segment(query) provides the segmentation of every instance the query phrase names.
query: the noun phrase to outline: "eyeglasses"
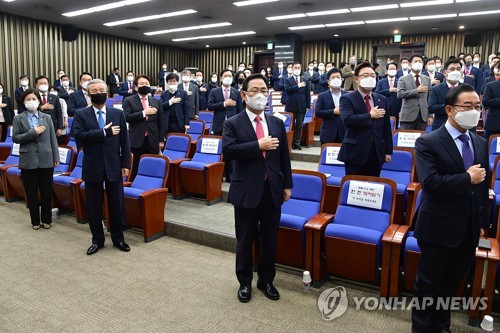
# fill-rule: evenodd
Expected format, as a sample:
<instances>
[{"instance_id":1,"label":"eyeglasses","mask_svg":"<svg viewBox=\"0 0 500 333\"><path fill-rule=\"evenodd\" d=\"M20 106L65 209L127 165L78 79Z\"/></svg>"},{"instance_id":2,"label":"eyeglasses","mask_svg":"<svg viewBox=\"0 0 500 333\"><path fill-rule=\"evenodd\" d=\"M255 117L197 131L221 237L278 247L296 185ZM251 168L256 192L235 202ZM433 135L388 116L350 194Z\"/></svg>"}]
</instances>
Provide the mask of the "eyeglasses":
<instances>
[{"instance_id":1,"label":"eyeglasses","mask_svg":"<svg viewBox=\"0 0 500 333\"><path fill-rule=\"evenodd\" d=\"M366 78L370 77L372 78L376 78L376 74L372 74L364 73L366 74L361 74L357 76L361 78Z\"/></svg>"},{"instance_id":2,"label":"eyeglasses","mask_svg":"<svg viewBox=\"0 0 500 333\"><path fill-rule=\"evenodd\" d=\"M483 107L483 105L481 104L479 104L474 106L470 105L454 105L452 106L457 106L463 108L465 110L470 110L468 109L473 108L477 111L482 111Z\"/></svg>"},{"instance_id":3,"label":"eyeglasses","mask_svg":"<svg viewBox=\"0 0 500 333\"><path fill-rule=\"evenodd\" d=\"M269 93L270 92L266 89L259 90L257 89L252 89L245 92L248 93L252 95L259 94L257 93L262 93L262 94L267 96Z\"/></svg>"}]
</instances>

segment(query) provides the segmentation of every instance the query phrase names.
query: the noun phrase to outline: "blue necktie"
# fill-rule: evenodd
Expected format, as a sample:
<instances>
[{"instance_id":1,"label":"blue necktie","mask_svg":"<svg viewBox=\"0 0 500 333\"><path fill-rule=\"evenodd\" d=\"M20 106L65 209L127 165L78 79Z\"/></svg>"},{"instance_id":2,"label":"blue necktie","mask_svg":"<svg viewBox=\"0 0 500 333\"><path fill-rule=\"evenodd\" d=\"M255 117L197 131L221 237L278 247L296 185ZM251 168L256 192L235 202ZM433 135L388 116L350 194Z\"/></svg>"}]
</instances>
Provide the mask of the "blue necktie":
<instances>
[{"instance_id":1,"label":"blue necktie","mask_svg":"<svg viewBox=\"0 0 500 333\"><path fill-rule=\"evenodd\" d=\"M98 122L100 129L104 128L105 124L105 122L103 116L102 117L103 112L102 110L98 110L98 116L99 114L98 121Z\"/></svg>"},{"instance_id":2,"label":"blue necktie","mask_svg":"<svg viewBox=\"0 0 500 333\"><path fill-rule=\"evenodd\" d=\"M457 138L462 141L463 145L462 146L462 154L465 170L468 170L474 163L474 158L472 150L470 147L469 142L469 138L466 134L462 134Z\"/></svg>"}]
</instances>

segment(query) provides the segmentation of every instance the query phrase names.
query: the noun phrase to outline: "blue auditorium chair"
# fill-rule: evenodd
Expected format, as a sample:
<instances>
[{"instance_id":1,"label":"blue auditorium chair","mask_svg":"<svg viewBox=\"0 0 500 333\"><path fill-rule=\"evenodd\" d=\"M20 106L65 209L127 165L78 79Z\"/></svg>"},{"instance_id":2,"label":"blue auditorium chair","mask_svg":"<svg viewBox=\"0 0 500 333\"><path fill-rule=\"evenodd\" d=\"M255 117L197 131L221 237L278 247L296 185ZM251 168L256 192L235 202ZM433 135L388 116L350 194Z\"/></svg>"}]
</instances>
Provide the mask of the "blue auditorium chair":
<instances>
[{"instance_id":1,"label":"blue auditorium chair","mask_svg":"<svg viewBox=\"0 0 500 333\"><path fill-rule=\"evenodd\" d=\"M7 158L10 154L13 143L12 136L12 126L8 126L6 139L4 142L0 142L0 161L4 160L8 159Z\"/></svg>"},{"instance_id":2,"label":"blue auditorium chair","mask_svg":"<svg viewBox=\"0 0 500 333\"><path fill-rule=\"evenodd\" d=\"M118 94L114 94L113 97L116 101L118 104L122 104L123 100L123 96L122 96Z\"/></svg>"},{"instance_id":3,"label":"blue auditorium chair","mask_svg":"<svg viewBox=\"0 0 500 333\"><path fill-rule=\"evenodd\" d=\"M393 116L390 116L390 119L391 131L395 131L397 128L397 118Z\"/></svg>"},{"instance_id":4,"label":"blue auditorium chair","mask_svg":"<svg viewBox=\"0 0 500 333\"><path fill-rule=\"evenodd\" d=\"M169 158L170 163L168 180L167 181L167 187L169 191L175 198L180 195L181 191L179 188L180 186L180 180L179 167L180 163L190 159L188 158L191 146L191 138L189 135L181 133L170 133L167 137L165 147L162 154Z\"/></svg>"},{"instance_id":5,"label":"blue auditorium chair","mask_svg":"<svg viewBox=\"0 0 500 333\"><path fill-rule=\"evenodd\" d=\"M72 212L76 211L76 202L75 187L71 185L77 181L81 181L82 175L83 156L84 154L82 149L77 155L76 164L71 172L66 172L53 178L53 207L57 207L60 213L65 212Z\"/></svg>"},{"instance_id":6,"label":"blue auditorium chair","mask_svg":"<svg viewBox=\"0 0 500 333\"><path fill-rule=\"evenodd\" d=\"M426 134L426 132L425 131L413 130L394 130L393 133L393 147L401 147L410 148L414 149L415 140L422 135Z\"/></svg>"},{"instance_id":7,"label":"blue auditorium chair","mask_svg":"<svg viewBox=\"0 0 500 333\"><path fill-rule=\"evenodd\" d=\"M5 178L6 170L11 167L17 167L17 166L19 162L19 144L12 144L10 149L10 153L5 160L0 160L0 193L5 194L6 190L5 189Z\"/></svg>"},{"instance_id":8,"label":"blue auditorium chair","mask_svg":"<svg viewBox=\"0 0 500 333\"><path fill-rule=\"evenodd\" d=\"M117 102L115 98L107 98L106 103L106 107L114 107L114 104L117 104Z\"/></svg>"},{"instance_id":9,"label":"blue auditorium chair","mask_svg":"<svg viewBox=\"0 0 500 333\"><path fill-rule=\"evenodd\" d=\"M338 202L341 181L345 174L345 164L337 159L338 153L341 147L341 143L329 143L323 145L322 148L318 167L318 171L327 175L327 182L325 196L324 212L327 213L333 214L335 213Z\"/></svg>"},{"instance_id":10,"label":"blue auditorium chair","mask_svg":"<svg viewBox=\"0 0 500 333\"><path fill-rule=\"evenodd\" d=\"M490 171L494 171L494 166L495 160L497 156L500 156L500 141L499 143L500 134L495 134L490 136L488 145L489 155L489 161Z\"/></svg>"},{"instance_id":11,"label":"blue auditorium chair","mask_svg":"<svg viewBox=\"0 0 500 333\"><path fill-rule=\"evenodd\" d=\"M200 111L198 115L198 120L201 120L205 122L205 130L204 134L212 134L211 128L213 121L214 113L211 111Z\"/></svg>"},{"instance_id":12,"label":"blue auditorium chair","mask_svg":"<svg viewBox=\"0 0 500 333\"><path fill-rule=\"evenodd\" d=\"M190 151L193 155L196 150L197 143L200 136L204 135L206 126L203 120L190 120L189 128L186 133L191 136L191 147ZM192 158L192 155L188 156Z\"/></svg>"},{"instance_id":13,"label":"blue auditorium chair","mask_svg":"<svg viewBox=\"0 0 500 333\"><path fill-rule=\"evenodd\" d=\"M311 107L306 110L306 113L304 119L301 138L301 144L307 147L310 147L314 146L314 142L315 122L314 111L313 107Z\"/></svg>"}]
</instances>

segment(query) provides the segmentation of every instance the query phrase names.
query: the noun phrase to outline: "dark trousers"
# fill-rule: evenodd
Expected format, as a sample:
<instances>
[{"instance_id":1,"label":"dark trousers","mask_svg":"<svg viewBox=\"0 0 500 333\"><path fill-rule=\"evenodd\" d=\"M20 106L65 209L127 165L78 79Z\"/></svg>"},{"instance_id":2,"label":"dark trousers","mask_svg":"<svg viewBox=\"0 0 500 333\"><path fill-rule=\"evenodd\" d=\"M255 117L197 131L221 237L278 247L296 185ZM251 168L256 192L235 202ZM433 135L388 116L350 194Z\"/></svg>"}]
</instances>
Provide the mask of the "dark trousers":
<instances>
[{"instance_id":1,"label":"dark trousers","mask_svg":"<svg viewBox=\"0 0 500 333\"><path fill-rule=\"evenodd\" d=\"M32 225L39 225L41 219L41 223L48 224L52 223L52 196L53 190L52 186L53 178L53 168L40 168L36 169L20 169L29 210ZM39 202L38 193L40 193L41 202ZM39 206L41 206L41 217L40 213Z\"/></svg>"},{"instance_id":2,"label":"dark trousers","mask_svg":"<svg viewBox=\"0 0 500 333\"><path fill-rule=\"evenodd\" d=\"M301 137L302 133L302 129L305 116L305 110L304 112L298 111L292 111L294 118L294 132L293 145L297 145L300 146Z\"/></svg>"},{"instance_id":3,"label":"dark trousers","mask_svg":"<svg viewBox=\"0 0 500 333\"><path fill-rule=\"evenodd\" d=\"M411 122L400 122L400 126L402 130L406 129L411 130L420 130L425 131L427 127L427 122L425 122L421 119L420 115L417 119Z\"/></svg>"},{"instance_id":4,"label":"dark trousers","mask_svg":"<svg viewBox=\"0 0 500 333\"><path fill-rule=\"evenodd\" d=\"M183 127L182 129L180 128L176 117L175 120L171 119L169 121L169 125L167 131L167 133L185 133L185 129Z\"/></svg>"},{"instance_id":5,"label":"dark trousers","mask_svg":"<svg viewBox=\"0 0 500 333\"><path fill-rule=\"evenodd\" d=\"M4 142L7 136L7 134L8 124L4 122L2 123L0 123L1 131L1 133L0 142Z\"/></svg>"},{"instance_id":6,"label":"dark trousers","mask_svg":"<svg viewBox=\"0 0 500 333\"><path fill-rule=\"evenodd\" d=\"M124 201L123 184L122 180L111 182L106 177L105 183L110 219L109 223L111 231L111 236L113 244L117 244L124 241L123 231L126 223ZM92 235L92 243L102 246L105 240L104 232L102 223L104 191L102 182L92 183L94 182L85 182L86 205L86 211Z\"/></svg>"},{"instance_id":7,"label":"dark trousers","mask_svg":"<svg viewBox=\"0 0 500 333\"><path fill-rule=\"evenodd\" d=\"M261 200L258 207L251 209L234 206L235 218L235 226L237 243L236 256L236 274L240 285L251 285L253 274L252 269L253 265L252 246L254 239L259 235L258 241L260 242L260 256L258 270L259 279L264 283L272 283L276 274L275 265L277 237L281 213L281 206L274 208L270 187L268 181L266 181Z\"/></svg>"},{"instance_id":8,"label":"dark trousers","mask_svg":"<svg viewBox=\"0 0 500 333\"><path fill-rule=\"evenodd\" d=\"M110 92L111 98L114 94L118 94L119 92L119 86L113 85L111 85L110 88Z\"/></svg>"},{"instance_id":9,"label":"dark trousers","mask_svg":"<svg viewBox=\"0 0 500 333\"><path fill-rule=\"evenodd\" d=\"M363 165L357 165L353 164L345 163L345 175L355 175L372 176L379 177L382 167L383 161L379 161L376 149L374 144L372 144L368 157L366 161Z\"/></svg>"},{"instance_id":10,"label":"dark trousers","mask_svg":"<svg viewBox=\"0 0 500 333\"><path fill-rule=\"evenodd\" d=\"M460 245L452 248L434 244L418 241L421 252L417 274L414 286L414 296L420 300L424 297L433 297L436 305L436 297L453 297L473 260L475 252L475 246L472 239L472 232L469 230ZM450 329L450 310L436 310L435 305L424 309L412 309L412 325L414 332L439 332Z\"/></svg>"},{"instance_id":11,"label":"dark trousers","mask_svg":"<svg viewBox=\"0 0 500 333\"><path fill-rule=\"evenodd\" d=\"M142 147L138 148L131 148L131 151L133 155L133 164L132 169L131 180L132 180L136 177L138 169L140 158L143 154L158 154L159 150L159 146L154 149L150 147L149 141L147 137L144 137L143 143Z\"/></svg>"},{"instance_id":12,"label":"dark trousers","mask_svg":"<svg viewBox=\"0 0 500 333\"><path fill-rule=\"evenodd\" d=\"M484 138L488 141L490 137L491 136L497 134L498 134L498 132L485 130L484 133Z\"/></svg>"}]
</instances>

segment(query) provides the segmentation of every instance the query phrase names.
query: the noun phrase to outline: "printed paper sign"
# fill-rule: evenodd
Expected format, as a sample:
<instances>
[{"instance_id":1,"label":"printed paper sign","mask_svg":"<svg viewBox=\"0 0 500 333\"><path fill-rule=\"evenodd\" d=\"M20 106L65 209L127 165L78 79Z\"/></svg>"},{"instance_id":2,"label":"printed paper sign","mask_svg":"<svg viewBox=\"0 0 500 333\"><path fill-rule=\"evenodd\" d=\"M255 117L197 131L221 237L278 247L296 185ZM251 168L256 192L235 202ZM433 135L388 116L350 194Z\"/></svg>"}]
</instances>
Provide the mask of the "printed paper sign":
<instances>
[{"instance_id":1,"label":"printed paper sign","mask_svg":"<svg viewBox=\"0 0 500 333\"><path fill-rule=\"evenodd\" d=\"M11 154L16 156L20 156L19 155L20 144L16 143L14 143L12 147L12 152Z\"/></svg>"},{"instance_id":2,"label":"printed paper sign","mask_svg":"<svg viewBox=\"0 0 500 333\"><path fill-rule=\"evenodd\" d=\"M422 135L421 133L405 132L398 132L398 139L397 146L400 147L407 147L414 148L415 146L415 141Z\"/></svg>"},{"instance_id":3,"label":"printed paper sign","mask_svg":"<svg viewBox=\"0 0 500 333\"><path fill-rule=\"evenodd\" d=\"M358 181L350 181L349 189L348 194L347 204L380 210L382 206L383 199L384 193L384 185Z\"/></svg>"},{"instance_id":4,"label":"printed paper sign","mask_svg":"<svg viewBox=\"0 0 500 333\"><path fill-rule=\"evenodd\" d=\"M122 104L114 104L113 107L118 109L123 110Z\"/></svg>"},{"instance_id":5,"label":"printed paper sign","mask_svg":"<svg viewBox=\"0 0 500 333\"><path fill-rule=\"evenodd\" d=\"M65 148L60 148L59 146L59 153L60 163L64 163L65 164L67 160L68 154L69 149Z\"/></svg>"},{"instance_id":6,"label":"printed paper sign","mask_svg":"<svg viewBox=\"0 0 500 333\"><path fill-rule=\"evenodd\" d=\"M340 147L326 147L326 151L325 164L332 165L342 165L345 163L343 162L338 160L338 156L340 149Z\"/></svg>"},{"instance_id":7,"label":"printed paper sign","mask_svg":"<svg viewBox=\"0 0 500 333\"><path fill-rule=\"evenodd\" d=\"M273 106L272 110L274 111L272 112L285 112L285 106Z\"/></svg>"},{"instance_id":8,"label":"printed paper sign","mask_svg":"<svg viewBox=\"0 0 500 333\"><path fill-rule=\"evenodd\" d=\"M500 138L497 138L496 152L499 153L500 153Z\"/></svg>"},{"instance_id":9,"label":"printed paper sign","mask_svg":"<svg viewBox=\"0 0 500 333\"><path fill-rule=\"evenodd\" d=\"M218 139L203 138L202 141L201 153L212 154L218 154L220 140Z\"/></svg>"},{"instance_id":10,"label":"printed paper sign","mask_svg":"<svg viewBox=\"0 0 500 333\"><path fill-rule=\"evenodd\" d=\"M286 116L279 113L280 112L275 112L274 111L273 116L281 120L285 123L287 119L287 117Z\"/></svg>"},{"instance_id":11,"label":"printed paper sign","mask_svg":"<svg viewBox=\"0 0 500 333\"><path fill-rule=\"evenodd\" d=\"M280 105L282 104L280 99L273 99L272 101L272 105L274 106L276 105Z\"/></svg>"}]
</instances>

